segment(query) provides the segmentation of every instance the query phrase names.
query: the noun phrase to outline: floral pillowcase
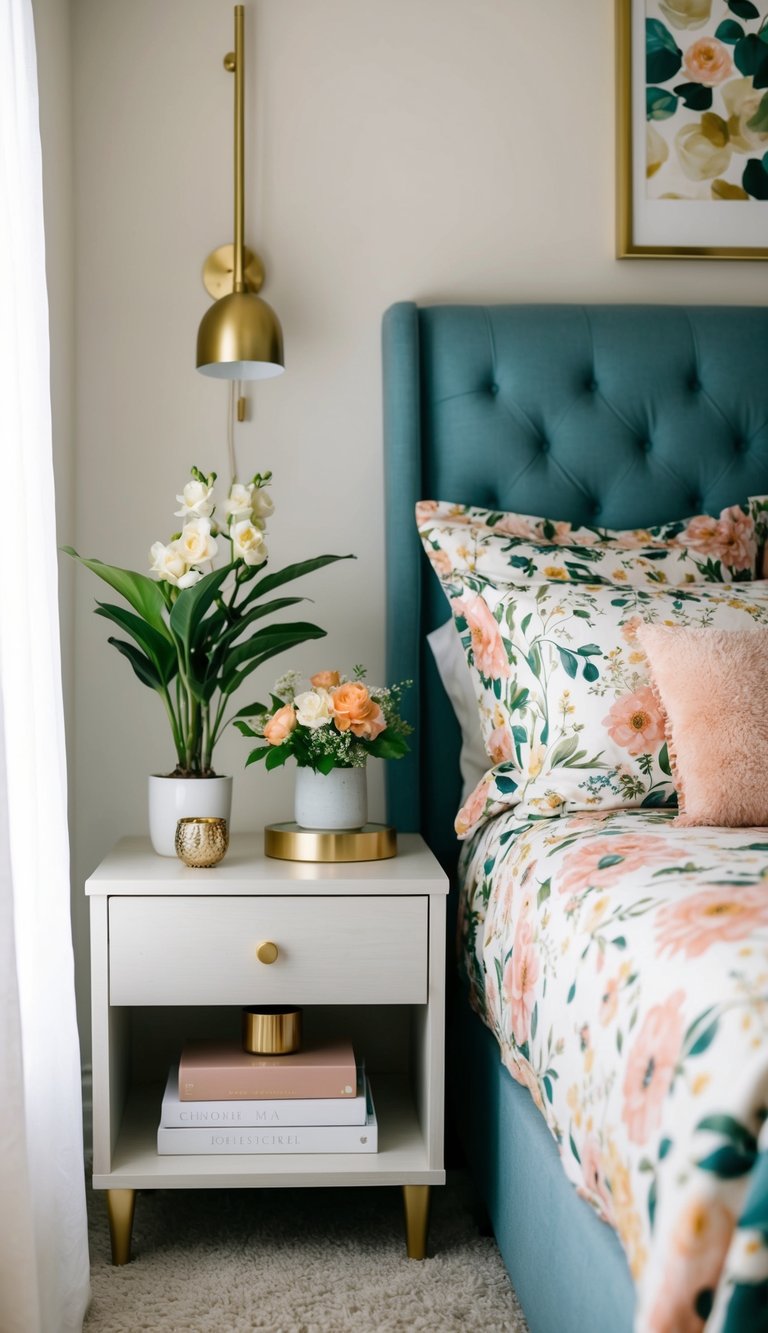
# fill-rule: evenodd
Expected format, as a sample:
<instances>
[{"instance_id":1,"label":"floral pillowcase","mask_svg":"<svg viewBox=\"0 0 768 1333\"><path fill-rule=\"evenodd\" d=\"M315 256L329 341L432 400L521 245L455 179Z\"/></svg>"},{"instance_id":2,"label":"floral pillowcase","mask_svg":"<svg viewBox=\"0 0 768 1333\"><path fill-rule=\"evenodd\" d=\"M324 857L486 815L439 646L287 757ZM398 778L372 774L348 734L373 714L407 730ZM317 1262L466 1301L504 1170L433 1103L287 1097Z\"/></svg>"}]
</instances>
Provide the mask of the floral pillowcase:
<instances>
[{"instance_id":1,"label":"floral pillowcase","mask_svg":"<svg viewBox=\"0 0 768 1333\"><path fill-rule=\"evenodd\" d=\"M598 584L679 586L693 583L750 581L757 573L759 533L768 518L768 496L725 508L718 517L702 515L642 530L614 530L591 527L574 528L570 523L444 502L422 501L416 507L417 524L424 548L439 577L444 578L452 572L511 582L542 579L560 582Z\"/></svg>"},{"instance_id":2,"label":"floral pillowcase","mask_svg":"<svg viewBox=\"0 0 768 1333\"><path fill-rule=\"evenodd\" d=\"M463 839L494 814L516 806L521 818L549 817L577 811L674 804L676 799L665 735L664 718L651 686L648 662L636 636L642 623L744 630L768 624L768 582L729 586L619 588L550 582L513 587L470 576L449 576L443 583L467 657L476 694L485 745L493 765L457 815L456 832Z\"/></svg>"}]
</instances>

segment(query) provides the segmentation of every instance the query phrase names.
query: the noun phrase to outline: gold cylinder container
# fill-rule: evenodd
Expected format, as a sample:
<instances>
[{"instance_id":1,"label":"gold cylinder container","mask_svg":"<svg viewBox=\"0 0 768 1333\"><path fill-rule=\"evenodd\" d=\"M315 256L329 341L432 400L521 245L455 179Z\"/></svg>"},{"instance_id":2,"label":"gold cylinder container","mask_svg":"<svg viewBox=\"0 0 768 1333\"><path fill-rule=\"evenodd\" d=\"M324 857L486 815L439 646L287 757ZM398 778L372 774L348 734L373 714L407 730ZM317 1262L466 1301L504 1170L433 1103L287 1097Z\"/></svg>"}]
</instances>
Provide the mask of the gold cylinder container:
<instances>
[{"instance_id":1,"label":"gold cylinder container","mask_svg":"<svg viewBox=\"0 0 768 1333\"><path fill-rule=\"evenodd\" d=\"M242 1009L242 1041L243 1049L251 1054L272 1055L289 1054L300 1050L302 1033L302 1009L285 1006L255 1006Z\"/></svg>"},{"instance_id":2,"label":"gold cylinder container","mask_svg":"<svg viewBox=\"0 0 768 1333\"><path fill-rule=\"evenodd\" d=\"M175 838L175 848L177 856L190 868L210 868L219 863L227 852L229 842L228 821L220 817L186 817L178 820Z\"/></svg>"}]
</instances>

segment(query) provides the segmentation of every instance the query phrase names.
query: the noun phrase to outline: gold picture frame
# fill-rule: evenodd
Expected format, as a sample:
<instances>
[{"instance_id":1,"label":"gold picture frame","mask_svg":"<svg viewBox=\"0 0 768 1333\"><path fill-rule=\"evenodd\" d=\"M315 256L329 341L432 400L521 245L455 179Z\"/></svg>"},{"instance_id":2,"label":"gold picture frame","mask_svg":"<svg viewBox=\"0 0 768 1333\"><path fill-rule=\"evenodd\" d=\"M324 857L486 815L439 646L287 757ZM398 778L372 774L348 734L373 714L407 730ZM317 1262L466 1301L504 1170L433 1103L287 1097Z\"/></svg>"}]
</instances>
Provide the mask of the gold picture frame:
<instances>
[{"instance_id":1,"label":"gold picture frame","mask_svg":"<svg viewBox=\"0 0 768 1333\"><path fill-rule=\"evenodd\" d=\"M648 12L660 7L663 14L686 9L686 0L662 0L661 7L646 0L616 0L615 13L616 32L617 152L617 258L768 260L768 200L750 198L748 207L761 210L759 216L725 212L736 207L732 197L703 199L679 196L648 199L646 189L646 146L638 143L640 126L645 124L646 86L644 33ZM710 33L705 18L704 23L690 24L691 32L673 33L692 44ZM766 238L766 244L744 243L746 231L758 229ZM720 10L730 11L726 0L712 0L713 28ZM679 108L680 98L669 91L670 103ZM736 14L732 12L728 21L738 27ZM669 237L664 210L666 206L669 216ZM768 18L768 2L760 5ZM707 8L705 0L699 4L700 13ZM717 123L731 125L720 116ZM764 150L768 154L768 134ZM695 9L695 0L688 6ZM684 70L677 77L685 78Z\"/></svg>"}]
</instances>

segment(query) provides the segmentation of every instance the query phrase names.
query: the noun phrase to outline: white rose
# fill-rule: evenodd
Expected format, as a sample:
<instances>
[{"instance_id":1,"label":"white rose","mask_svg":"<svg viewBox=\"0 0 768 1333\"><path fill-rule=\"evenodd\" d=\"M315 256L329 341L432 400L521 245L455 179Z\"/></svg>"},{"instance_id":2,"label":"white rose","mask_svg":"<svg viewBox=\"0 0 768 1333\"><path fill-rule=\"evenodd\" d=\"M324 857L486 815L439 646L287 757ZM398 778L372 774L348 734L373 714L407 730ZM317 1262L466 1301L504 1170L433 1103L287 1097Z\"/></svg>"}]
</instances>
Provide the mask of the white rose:
<instances>
[{"instance_id":1,"label":"white rose","mask_svg":"<svg viewBox=\"0 0 768 1333\"><path fill-rule=\"evenodd\" d=\"M150 552L151 572L157 575L159 580L167 582L172 585L176 586L187 571L187 564L182 555L172 545L168 546L157 540L152 546Z\"/></svg>"},{"instance_id":2,"label":"white rose","mask_svg":"<svg viewBox=\"0 0 768 1333\"><path fill-rule=\"evenodd\" d=\"M646 175L648 179L658 171L668 158L669 154L668 145L662 136L654 126L648 125L646 129Z\"/></svg>"},{"instance_id":3,"label":"white rose","mask_svg":"<svg viewBox=\"0 0 768 1333\"><path fill-rule=\"evenodd\" d=\"M224 504L224 509L227 516L236 521L250 518L252 509L253 486L239 483L233 483L228 497Z\"/></svg>"},{"instance_id":4,"label":"white rose","mask_svg":"<svg viewBox=\"0 0 768 1333\"><path fill-rule=\"evenodd\" d=\"M768 133L757 131L749 128L748 121L754 117L760 107L763 95L762 90L755 90L752 77L733 79L722 85L720 90L728 113L729 142L737 152L746 153L761 149L768 141Z\"/></svg>"},{"instance_id":5,"label":"white rose","mask_svg":"<svg viewBox=\"0 0 768 1333\"><path fill-rule=\"evenodd\" d=\"M252 514L254 519L265 519L270 517L274 512L274 504L270 496L266 490L262 488L257 488L253 491L252 500Z\"/></svg>"},{"instance_id":6,"label":"white rose","mask_svg":"<svg viewBox=\"0 0 768 1333\"><path fill-rule=\"evenodd\" d=\"M684 173L691 181L702 181L721 176L726 172L731 159L732 151L728 141L728 128L721 118L711 113L704 113L699 124L693 123L685 125L676 133L675 142L680 165Z\"/></svg>"},{"instance_id":7,"label":"white rose","mask_svg":"<svg viewBox=\"0 0 768 1333\"><path fill-rule=\"evenodd\" d=\"M216 557L218 549L217 543L211 534L211 522L206 518L199 518L193 520L185 525L179 538L172 544L173 548L181 554L187 566L197 565L212 560Z\"/></svg>"},{"instance_id":8,"label":"white rose","mask_svg":"<svg viewBox=\"0 0 768 1333\"><path fill-rule=\"evenodd\" d=\"M673 27L687 29L695 29L703 26L709 21L712 7L712 0L659 0L659 7L661 11Z\"/></svg>"},{"instance_id":9,"label":"white rose","mask_svg":"<svg viewBox=\"0 0 768 1333\"><path fill-rule=\"evenodd\" d=\"M185 518L207 518L212 514L215 506L215 500L212 487L202 482L194 480L187 483L181 495L175 496L181 507L174 515Z\"/></svg>"},{"instance_id":10,"label":"white rose","mask_svg":"<svg viewBox=\"0 0 768 1333\"><path fill-rule=\"evenodd\" d=\"M329 692L323 689L318 689L299 694L295 697L294 704L298 723L313 730L326 725L330 723L332 716L332 706Z\"/></svg>"},{"instance_id":11,"label":"white rose","mask_svg":"<svg viewBox=\"0 0 768 1333\"><path fill-rule=\"evenodd\" d=\"M233 553L235 558L243 560L246 565L256 566L265 562L268 554L267 547L261 531L251 522L244 520L233 525L230 532L233 543Z\"/></svg>"}]
</instances>

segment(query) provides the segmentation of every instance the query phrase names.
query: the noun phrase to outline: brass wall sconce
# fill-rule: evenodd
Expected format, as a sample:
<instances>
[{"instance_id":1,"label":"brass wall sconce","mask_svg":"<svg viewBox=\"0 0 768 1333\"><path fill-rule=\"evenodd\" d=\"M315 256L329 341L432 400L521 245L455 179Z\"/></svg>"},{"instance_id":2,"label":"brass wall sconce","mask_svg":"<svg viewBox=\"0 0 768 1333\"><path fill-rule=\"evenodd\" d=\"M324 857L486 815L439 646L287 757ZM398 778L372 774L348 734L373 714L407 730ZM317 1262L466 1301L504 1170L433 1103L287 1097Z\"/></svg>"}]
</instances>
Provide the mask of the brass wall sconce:
<instances>
[{"instance_id":1,"label":"brass wall sconce","mask_svg":"<svg viewBox=\"0 0 768 1333\"><path fill-rule=\"evenodd\" d=\"M260 259L244 246L244 6L235 5L235 50L225 57L224 66L235 75L234 114L234 245L221 246L209 255L203 269L204 285L215 302L202 318L197 337L197 369L210 377L227 380L261 380L281 374L284 369L283 337L280 323L273 309L258 294L264 280L264 269Z\"/></svg>"}]
</instances>

